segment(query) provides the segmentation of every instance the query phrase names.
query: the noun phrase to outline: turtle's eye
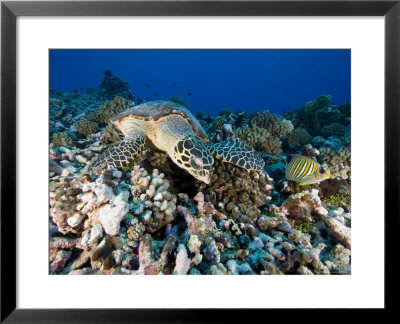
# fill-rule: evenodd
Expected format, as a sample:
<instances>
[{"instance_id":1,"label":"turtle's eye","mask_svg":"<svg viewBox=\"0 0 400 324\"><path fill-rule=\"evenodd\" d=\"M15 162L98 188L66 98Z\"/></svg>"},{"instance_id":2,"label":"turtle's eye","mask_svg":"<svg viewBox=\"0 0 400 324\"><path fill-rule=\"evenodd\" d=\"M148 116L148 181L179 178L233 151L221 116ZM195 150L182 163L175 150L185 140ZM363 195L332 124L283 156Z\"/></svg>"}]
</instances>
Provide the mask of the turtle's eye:
<instances>
[{"instance_id":1,"label":"turtle's eye","mask_svg":"<svg viewBox=\"0 0 400 324\"><path fill-rule=\"evenodd\" d=\"M200 169L202 166L202 161L201 159L196 157L192 157L190 160L190 162L191 166L195 169Z\"/></svg>"}]
</instances>

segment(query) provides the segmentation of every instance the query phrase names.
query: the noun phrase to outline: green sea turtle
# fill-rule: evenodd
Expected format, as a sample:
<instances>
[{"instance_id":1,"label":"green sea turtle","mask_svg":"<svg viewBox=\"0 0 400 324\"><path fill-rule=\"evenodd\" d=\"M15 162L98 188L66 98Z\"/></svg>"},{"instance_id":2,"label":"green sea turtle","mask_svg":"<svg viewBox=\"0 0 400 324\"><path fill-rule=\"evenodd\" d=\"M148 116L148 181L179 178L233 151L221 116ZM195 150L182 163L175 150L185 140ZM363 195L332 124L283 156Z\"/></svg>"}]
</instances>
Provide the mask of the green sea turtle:
<instances>
[{"instance_id":1,"label":"green sea turtle","mask_svg":"<svg viewBox=\"0 0 400 324\"><path fill-rule=\"evenodd\" d=\"M260 155L252 148L247 146L241 142L228 141L215 143L210 143L206 133L194 116L184 107L178 103L167 101L150 101L130 108L109 119L124 135L124 139L110 147L105 151L89 166L89 170L100 167L110 166L116 168L124 168L134 161L137 156L144 150L147 139L158 149L167 153L174 163L197 179L209 184L212 175L214 158L233 164L248 170L256 170L262 172L264 166L264 162Z\"/></svg>"}]
</instances>

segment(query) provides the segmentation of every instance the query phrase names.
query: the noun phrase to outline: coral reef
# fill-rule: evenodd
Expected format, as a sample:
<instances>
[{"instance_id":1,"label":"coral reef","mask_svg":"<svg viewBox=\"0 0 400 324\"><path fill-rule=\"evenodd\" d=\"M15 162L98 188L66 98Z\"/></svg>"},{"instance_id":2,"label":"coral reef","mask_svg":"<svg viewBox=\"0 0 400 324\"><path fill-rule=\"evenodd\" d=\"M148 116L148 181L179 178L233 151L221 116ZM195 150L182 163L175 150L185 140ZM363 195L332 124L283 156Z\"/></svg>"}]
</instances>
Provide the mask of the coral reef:
<instances>
[{"instance_id":1,"label":"coral reef","mask_svg":"<svg viewBox=\"0 0 400 324\"><path fill-rule=\"evenodd\" d=\"M216 117L199 112L195 115L208 134L211 142L241 140L261 153L266 165L262 173L246 170L215 159L211 182L207 184L196 180L174 165L166 154L149 145L134 163L125 170L107 169L87 174L87 164L111 144L122 139L122 133L109 121L110 117L129 107L133 98L112 97L117 88L110 90L105 103L107 81L101 89L87 89L86 93L50 90L50 130L51 142L49 150L49 274L56 275L279 275L293 274L312 275L351 274L351 165L350 134L347 128L350 121L350 104L331 106L329 96L321 96L297 110L285 113L286 119L267 111L259 112L233 111L223 108ZM301 187L296 183L285 180L286 154L300 154L316 159L331 174L331 179L313 185ZM188 106L180 97L169 99ZM123 93L127 84L116 81ZM115 78L110 71L109 81Z\"/></svg>"},{"instance_id":2,"label":"coral reef","mask_svg":"<svg viewBox=\"0 0 400 324\"><path fill-rule=\"evenodd\" d=\"M123 139L123 135L121 131L119 130L109 121L107 125L104 130L104 141L107 143L111 143L119 141Z\"/></svg>"},{"instance_id":3,"label":"coral reef","mask_svg":"<svg viewBox=\"0 0 400 324\"><path fill-rule=\"evenodd\" d=\"M98 129L98 127L97 123L87 120L80 120L73 125L76 130L82 135L86 137L91 134L95 133Z\"/></svg>"},{"instance_id":4,"label":"coral reef","mask_svg":"<svg viewBox=\"0 0 400 324\"><path fill-rule=\"evenodd\" d=\"M288 143L293 146L298 147L300 147L306 144L308 144L310 143L312 138L308 132L305 128L296 128L288 138Z\"/></svg>"},{"instance_id":5,"label":"coral reef","mask_svg":"<svg viewBox=\"0 0 400 324\"><path fill-rule=\"evenodd\" d=\"M240 139L246 144L252 147L258 151L263 153L274 154L278 154L282 152L281 148L282 142L277 136L272 136L266 129L262 128L255 125L251 126L248 125L243 127L239 128L235 131L235 136Z\"/></svg>"},{"instance_id":6,"label":"coral reef","mask_svg":"<svg viewBox=\"0 0 400 324\"><path fill-rule=\"evenodd\" d=\"M350 113L351 107L349 103L339 106L331 105L331 96L327 95L321 95L314 100L306 103L300 109L288 111L285 111L285 117L290 120L291 120L295 128L299 127L304 128L313 136L323 136L328 133L332 134L333 130L340 131L344 134L345 127L350 124ZM329 126L336 123L336 126ZM340 136L337 134L333 133L333 135Z\"/></svg>"},{"instance_id":7,"label":"coral reef","mask_svg":"<svg viewBox=\"0 0 400 324\"><path fill-rule=\"evenodd\" d=\"M333 124L326 125L321 128L321 135L325 137L334 136L342 137L348 133L348 131L346 127L337 123L331 123Z\"/></svg>"},{"instance_id":8,"label":"coral reef","mask_svg":"<svg viewBox=\"0 0 400 324\"><path fill-rule=\"evenodd\" d=\"M326 163L329 166L334 166L338 164L342 164L346 166L351 166L351 151L349 147L342 147L336 151L329 148L323 147L321 148L320 149L320 159L322 163Z\"/></svg>"},{"instance_id":9,"label":"coral reef","mask_svg":"<svg viewBox=\"0 0 400 324\"><path fill-rule=\"evenodd\" d=\"M269 196L273 188L272 183L272 179L267 176L259 174L253 171L249 173L240 168L228 163L224 163L219 161L215 161L213 175L209 185L197 183L198 190L203 192L207 201L211 202L221 212L227 215L235 221L238 220L244 223L252 223L260 213L258 206L262 206L265 202L271 199Z\"/></svg>"},{"instance_id":10,"label":"coral reef","mask_svg":"<svg viewBox=\"0 0 400 324\"><path fill-rule=\"evenodd\" d=\"M99 88L102 99L107 100L112 100L116 97L122 97L129 100L133 100L134 97L130 88L128 85L128 82L120 79L113 74L111 70L104 70L104 75L99 85Z\"/></svg>"},{"instance_id":11,"label":"coral reef","mask_svg":"<svg viewBox=\"0 0 400 324\"><path fill-rule=\"evenodd\" d=\"M138 216L139 220L145 225L148 232L152 233L170 223L174 220L176 208L177 198L175 194L171 194L168 190L169 186L169 181L165 177L163 173L160 174L156 168L150 175L144 168L140 168L139 165L135 165L131 173L131 178L132 184L131 191L134 198L134 204L131 208L134 215Z\"/></svg>"},{"instance_id":12,"label":"coral reef","mask_svg":"<svg viewBox=\"0 0 400 324\"><path fill-rule=\"evenodd\" d=\"M250 120L250 125L254 125L258 127L266 129L272 136L278 136L283 135L281 136L288 137L292 133L293 129L293 125L290 120L283 119L279 116L275 114L271 114L267 109L265 112L259 113Z\"/></svg>"},{"instance_id":13,"label":"coral reef","mask_svg":"<svg viewBox=\"0 0 400 324\"><path fill-rule=\"evenodd\" d=\"M148 154L147 159L152 166L154 167L158 167L166 163L168 159L168 155L166 153L162 152L154 151L152 151Z\"/></svg>"},{"instance_id":14,"label":"coral reef","mask_svg":"<svg viewBox=\"0 0 400 324\"><path fill-rule=\"evenodd\" d=\"M132 102L122 97L114 97L111 101L107 101L102 105L98 108L98 110L88 115L88 120L91 121L95 121L99 123L106 124L109 122L110 117L114 116L119 113L125 110L131 106L132 106Z\"/></svg>"},{"instance_id":15,"label":"coral reef","mask_svg":"<svg viewBox=\"0 0 400 324\"><path fill-rule=\"evenodd\" d=\"M62 133L54 133L52 137L52 143L57 146L75 146L75 139L69 134L65 132L60 132Z\"/></svg>"}]
</instances>

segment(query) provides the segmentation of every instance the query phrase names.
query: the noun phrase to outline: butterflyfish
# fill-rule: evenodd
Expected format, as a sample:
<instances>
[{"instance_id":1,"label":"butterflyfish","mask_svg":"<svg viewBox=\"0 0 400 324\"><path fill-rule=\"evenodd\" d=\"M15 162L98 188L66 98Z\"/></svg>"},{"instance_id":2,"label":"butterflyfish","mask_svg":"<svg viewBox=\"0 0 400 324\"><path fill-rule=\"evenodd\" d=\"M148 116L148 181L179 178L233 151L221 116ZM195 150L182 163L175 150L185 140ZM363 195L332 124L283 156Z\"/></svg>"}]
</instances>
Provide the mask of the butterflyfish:
<instances>
[{"instance_id":1,"label":"butterflyfish","mask_svg":"<svg viewBox=\"0 0 400 324\"><path fill-rule=\"evenodd\" d=\"M294 154L292 155L288 155L286 160L287 162L285 176L288 180L291 180L299 183L299 185L306 185L318 183L322 181L330 178L329 172L322 167L319 163L312 159L298 154Z\"/></svg>"}]
</instances>

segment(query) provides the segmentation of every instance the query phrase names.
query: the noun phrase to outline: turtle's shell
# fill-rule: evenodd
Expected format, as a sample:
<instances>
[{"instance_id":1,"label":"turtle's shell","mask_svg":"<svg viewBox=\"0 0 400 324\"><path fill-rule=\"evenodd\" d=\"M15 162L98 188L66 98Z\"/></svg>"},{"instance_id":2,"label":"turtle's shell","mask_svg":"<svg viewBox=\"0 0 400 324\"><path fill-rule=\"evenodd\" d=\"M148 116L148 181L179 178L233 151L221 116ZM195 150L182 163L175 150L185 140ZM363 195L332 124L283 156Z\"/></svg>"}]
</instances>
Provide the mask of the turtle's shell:
<instances>
[{"instance_id":1,"label":"turtle's shell","mask_svg":"<svg viewBox=\"0 0 400 324\"><path fill-rule=\"evenodd\" d=\"M191 127L194 133L204 141L209 141L206 133L199 122L197 120L190 112L190 111L183 106L177 103L169 101L151 101L149 102L143 103L132 107L110 118L111 121L117 121L121 122L125 119L133 118L151 122L159 120L166 116L174 114L180 116L186 120Z\"/></svg>"}]
</instances>

